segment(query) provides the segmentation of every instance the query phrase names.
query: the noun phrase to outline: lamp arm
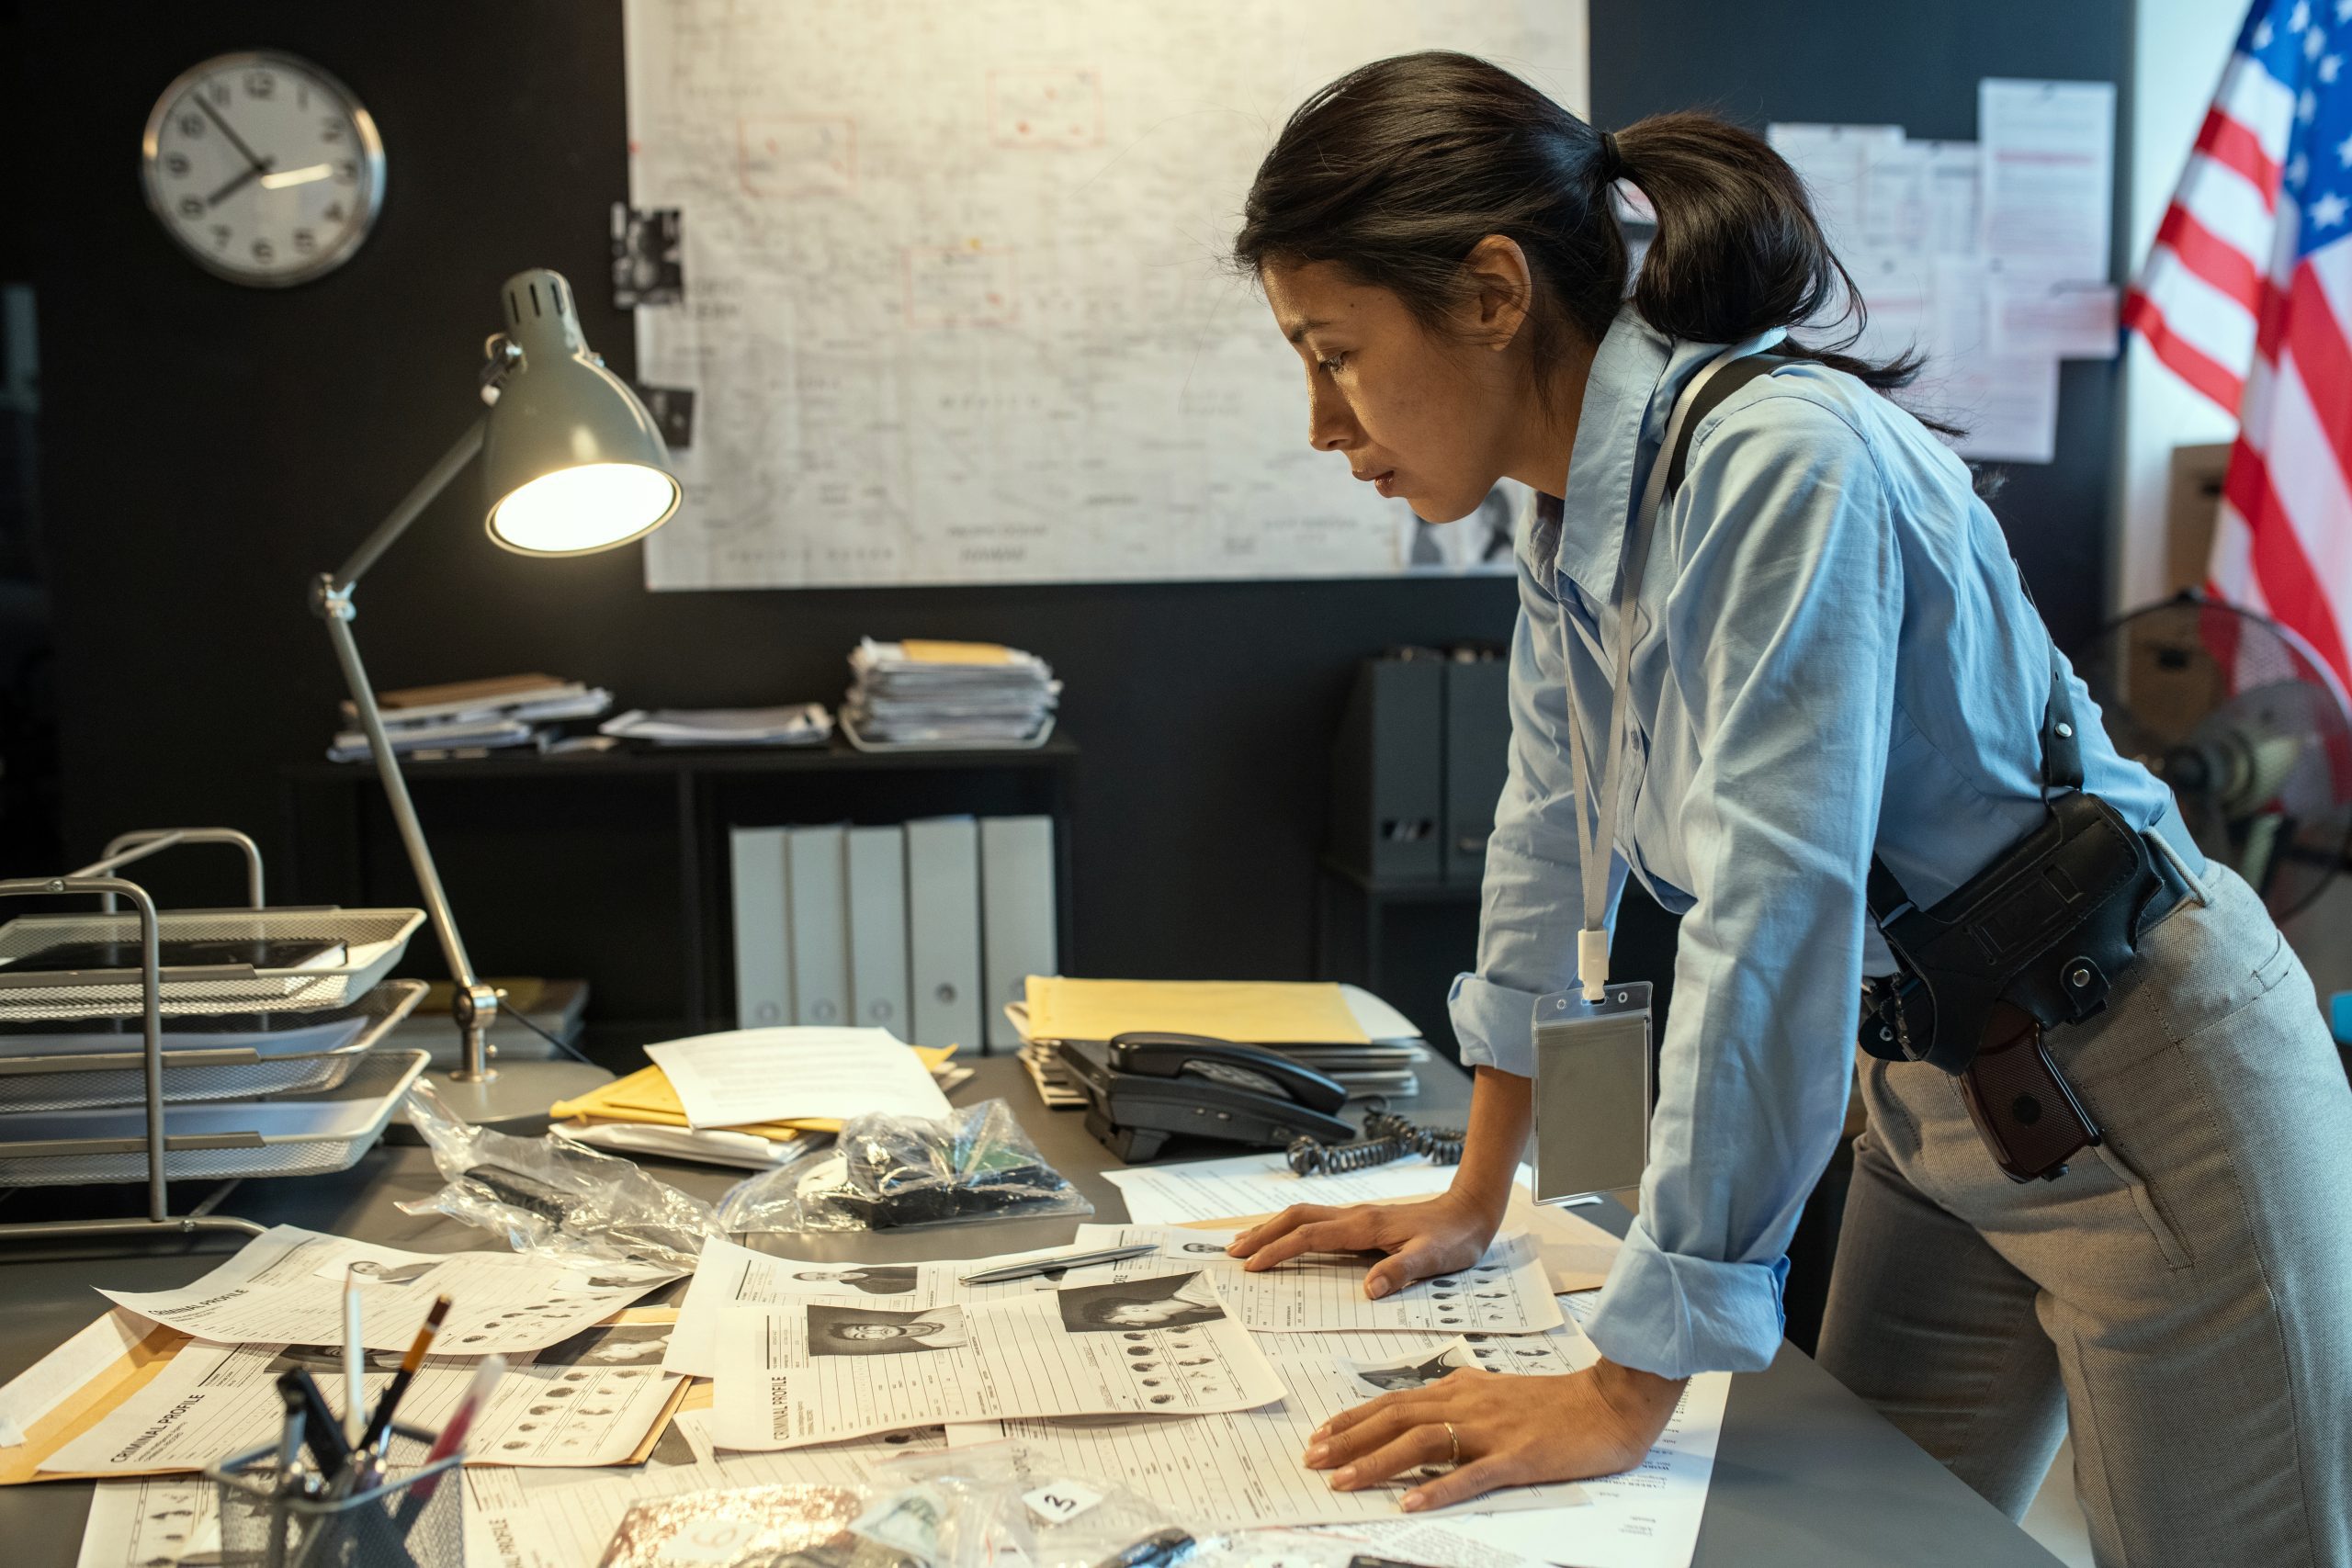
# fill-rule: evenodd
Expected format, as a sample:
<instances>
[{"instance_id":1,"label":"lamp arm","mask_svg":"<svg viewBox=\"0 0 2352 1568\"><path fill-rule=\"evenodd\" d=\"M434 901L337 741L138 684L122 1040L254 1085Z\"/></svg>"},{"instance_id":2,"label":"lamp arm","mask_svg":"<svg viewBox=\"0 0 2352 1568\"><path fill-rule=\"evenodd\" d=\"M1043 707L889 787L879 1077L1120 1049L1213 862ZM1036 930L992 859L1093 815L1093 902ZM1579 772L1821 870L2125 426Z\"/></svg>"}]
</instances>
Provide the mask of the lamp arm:
<instances>
[{"instance_id":1,"label":"lamp arm","mask_svg":"<svg viewBox=\"0 0 2352 1568\"><path fill-rule=\"evenodd\" d=\"M371 532L337 573L315 580L312 604L323 620L436 937L454 982L453 1015L463 1037L459 1068L451 1076L459 1081L484 1081L495 1075L489 1065L488 1035L498 1010L498 992L481 982L473 968L389 737L354 635L352 591L357 580L405 531L447 484L482 449L483 423L478 419L385 520Z\"/></svg>"},{"instance_id":2,"label":"lamp arm","mask_svg":"<svg viewBox=\"0 0 2352 1568\"><path fill-rule=\"evenodd\" d=\"M458 474L483 449L485 421L478 418L381 523L359 545L330 581L331 591L347 594L368 570L389 549Z\"/></svg>"}]
</instances>

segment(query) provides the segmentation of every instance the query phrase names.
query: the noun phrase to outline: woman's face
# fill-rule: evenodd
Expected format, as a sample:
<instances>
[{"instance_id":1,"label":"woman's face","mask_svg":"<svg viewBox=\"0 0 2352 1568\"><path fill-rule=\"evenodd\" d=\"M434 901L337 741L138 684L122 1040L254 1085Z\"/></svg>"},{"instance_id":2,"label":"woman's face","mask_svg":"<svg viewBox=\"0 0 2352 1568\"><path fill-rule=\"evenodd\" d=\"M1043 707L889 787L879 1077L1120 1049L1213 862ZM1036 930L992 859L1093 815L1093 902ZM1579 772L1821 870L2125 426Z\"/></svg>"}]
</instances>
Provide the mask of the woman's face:
<instances>
[{"instance_id":1,"label":"woman's face","mask_svg":"<svg viewBox=\"0 0 2352 1568\"><path fill-rule=\"evenodd\" d=\"M1477 307L1469 307L1461 332L1433 331L1413 315L1395 292L1354 280L1334 263L1266 266L1260 277L1278 326L1298 352L1307 372L1310 444L1345 457L1355 478L1374 483L1381 495L1402 497L1426 523L1450 522L1474 513L1510 465L1505 452L1521 413L1525 371L1505 349L1520 319L1482 322Z\"/></svg>"},{"instance_id":2,"label":"woman's face","mask_svg":"<svg viewBox=\"0 0 2352 1568\"><path fill-rule=\"evenodd\" d=\"M1108 1310L1109 1322L1124 1327L1151 1327L1183 1315L1192 1310L1190 1303L1172 1298L1159 1300L1122 1303Z\"/></svg>"},{"instance_id":3,"label":"woman's face","mask_svg":"<svg viewBox=\"0 0 2352 1568\"><path fill-rule=\"evenodd\" d=\"M883 1340L904 1337L922 1331L935 1331L935 1325L926 1324L851 1323L837 1326L833 1331L839 1337L854 1340Z\"/></svg>"}]
</instances>

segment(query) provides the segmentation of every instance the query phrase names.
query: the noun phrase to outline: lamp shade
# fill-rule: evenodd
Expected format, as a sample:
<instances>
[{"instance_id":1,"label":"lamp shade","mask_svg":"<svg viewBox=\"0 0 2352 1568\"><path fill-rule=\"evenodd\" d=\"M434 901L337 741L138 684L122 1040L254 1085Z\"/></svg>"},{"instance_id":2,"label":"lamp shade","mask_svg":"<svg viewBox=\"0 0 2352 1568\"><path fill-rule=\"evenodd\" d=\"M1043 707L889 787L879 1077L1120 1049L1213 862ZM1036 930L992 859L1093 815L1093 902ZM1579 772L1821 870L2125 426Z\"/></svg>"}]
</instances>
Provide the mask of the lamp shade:
<instances>
[{"instance_id":1,"label":"lamp shade","mask_svg":"<svg viewBox=\"0 0 2352 1568\"><path fill-rule=\"evenodd\" d=\"M486 525L492 538L506 548L532 556L584 554L617 547L650 533L674 514L683 495L657 426L637 396L586 347L569 283L552 270L531 268L506 280L503 300L506 336L520 356L505 375L485 421L482 457L489 502Z\"/></svg>"}]
</instances>

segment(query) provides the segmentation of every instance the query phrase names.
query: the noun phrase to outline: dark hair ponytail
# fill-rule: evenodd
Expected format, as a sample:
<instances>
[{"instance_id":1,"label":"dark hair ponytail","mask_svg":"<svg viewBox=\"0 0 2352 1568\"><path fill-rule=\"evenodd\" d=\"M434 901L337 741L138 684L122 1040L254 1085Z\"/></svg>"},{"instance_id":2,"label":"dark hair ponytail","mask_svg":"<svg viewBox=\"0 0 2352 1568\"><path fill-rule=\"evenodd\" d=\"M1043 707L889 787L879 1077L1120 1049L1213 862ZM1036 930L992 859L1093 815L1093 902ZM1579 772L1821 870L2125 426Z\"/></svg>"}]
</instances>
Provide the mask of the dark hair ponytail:
<instances>
[{"instance_id":1,"label":"dark hair ponytail","mask_svg":"<svg viewBox=\"0 0 2352 1568\"><path fill-rule=\"evenodd\" d=\"M1391 289L1424 321L1435 324L1462 297L1461 263L1487 235L1507 235L1527 254L1539 287L1530 313L1537 364L1555 358L1564 328L1598 344L1624 299L1628 252L1610 192L1623 178L1650 198L1658 228L1632 288L1634 307L1653 327L1678 339L1736 343L1771 328L1814 323L1809 344L1787 344L1780 352L1816 359L1884 391L1906 384L1920 368L1917 355L1876 365L1846 355L1860 334L1865 307L1827 243L1795 171L1754 133L1704 113L1659 114L1608 137L1524 81L1487 62L1452 51L1429 51L1374 61L1329 84L1294 112L1256 174L1234 247L1235 264L1253 273L1271 264L1336 263L1363 281ZM1815 318L1835 303L1841 311L1826 344Z\"/></svg>"}]
</instances>

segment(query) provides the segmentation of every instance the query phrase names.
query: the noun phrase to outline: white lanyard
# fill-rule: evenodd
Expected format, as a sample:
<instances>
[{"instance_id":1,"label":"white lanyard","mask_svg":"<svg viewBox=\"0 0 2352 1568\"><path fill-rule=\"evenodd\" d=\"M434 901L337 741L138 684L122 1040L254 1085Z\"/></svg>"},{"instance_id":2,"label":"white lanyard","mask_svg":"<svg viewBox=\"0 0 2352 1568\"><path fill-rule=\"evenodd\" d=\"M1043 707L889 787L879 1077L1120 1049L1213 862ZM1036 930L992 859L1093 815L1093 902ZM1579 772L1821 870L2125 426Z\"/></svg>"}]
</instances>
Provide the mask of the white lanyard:
<instances>
[{"instance_id":1,"label":"white lanyard","mask_svg":"<svg viewBox=\"0 0 2352 1568\"><path fill-rule=\"evenodd\" d=\"M1589 766L1570 667L1573 634L1563 605L1561 627L1584 917L1578 937L1577 976L1588 1000L1599 1001L1607 984L1610 938L1606 926L1610 863L1613 850L1623 769L1619 766L1630 719L1627 697L1637 599L1657 513L1662 502L1667 477L1690 408L1702 388L1725 365L1764 345L1753 341L1730 347L1698 369L1679 395L1648 475L1642 500L1621 552L1612 690L1596 824L1588 824L1587 812Z\"/></svg>"}]
</instances>

